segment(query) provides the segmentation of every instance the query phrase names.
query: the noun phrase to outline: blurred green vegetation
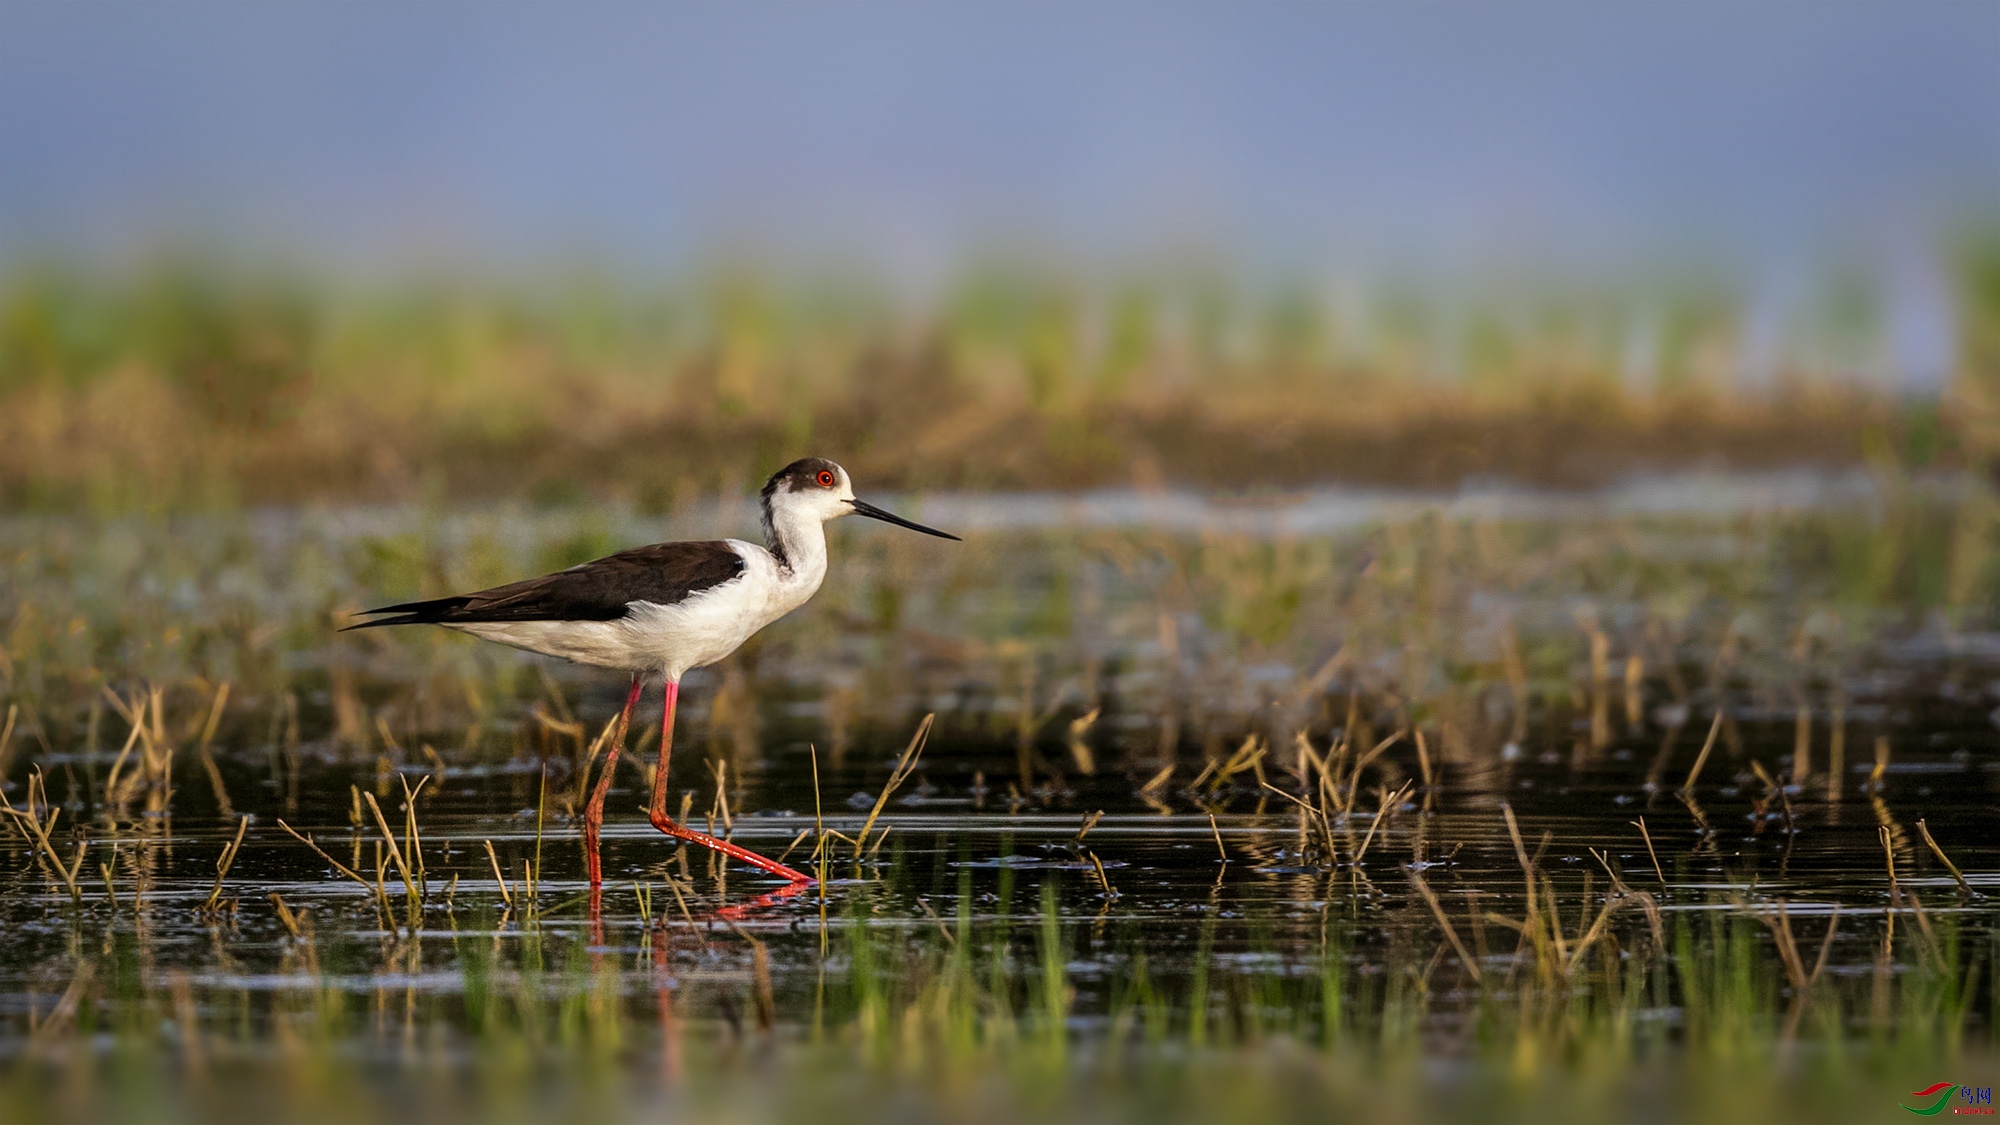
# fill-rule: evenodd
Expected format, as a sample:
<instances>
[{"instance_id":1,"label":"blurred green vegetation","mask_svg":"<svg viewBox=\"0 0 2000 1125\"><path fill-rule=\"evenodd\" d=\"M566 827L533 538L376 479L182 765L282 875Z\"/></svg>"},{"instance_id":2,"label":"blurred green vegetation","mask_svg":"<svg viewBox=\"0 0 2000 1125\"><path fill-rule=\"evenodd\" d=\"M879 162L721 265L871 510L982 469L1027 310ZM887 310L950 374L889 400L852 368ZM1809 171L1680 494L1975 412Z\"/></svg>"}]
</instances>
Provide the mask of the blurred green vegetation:
<instances>
[{"instance_id":1,"label":"blurred green vegetation","mask_svg":"<svg viewBox=\"0 0 2000 1125\"><path fill-rule=\"evenodd\" d=\"M1885 358L1883 297L1861 279L1836 273L1788 325L1771 370L1756 373L1744 294L1723 278L1696 273L1610 285L1531 277L1461 288L1390 280L1372 286L1243 281L1202 268L1088 280L1030 268L975 268L927 300L906 300L856 277L778 280L746 268L719 269L669 284L575 273L526 284L448 276L380 284L175 257L121 274L42 265L0 278L0 508L197 508L299 500L372 501L515 495L554 505L613 498L664 511L690 495L746 489L781 462L808 450L838 457L871 484L901 487L1061 487L1164 482L1232 487L1335 479L1445 486L1479 475L1564 484L1705 459L1746 466L1890 459L1929 463L1954 457L1962 418L1898 396ZM1994 351L1995 253L1969 238L1960 257L1968 369L1977 388Z\"/></svg>"}]
</instances>

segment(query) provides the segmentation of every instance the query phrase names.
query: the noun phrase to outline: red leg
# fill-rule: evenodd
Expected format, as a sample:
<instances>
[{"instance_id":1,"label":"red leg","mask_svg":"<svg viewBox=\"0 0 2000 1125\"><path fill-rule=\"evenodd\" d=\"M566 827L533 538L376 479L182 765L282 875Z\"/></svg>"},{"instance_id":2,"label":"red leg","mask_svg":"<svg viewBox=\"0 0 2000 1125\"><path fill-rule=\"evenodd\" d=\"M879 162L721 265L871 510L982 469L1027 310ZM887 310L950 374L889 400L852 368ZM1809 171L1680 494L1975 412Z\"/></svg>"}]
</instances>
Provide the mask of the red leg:
<instances>
[{"instance_id":1,"label":"red leg","mask_svg":"<svg viewBox=\"0 0 2000 1125\"><path fill-rule=\"evenodd\" d=\"M677 824L668 817L666 810L667 785L673 726L678 696L678 682L670 679L666 682L659 756L649 817L653 826L669 836L705 847L796 883L811 882L811 877L732 843Z\"/></svg>"},{"instance_id":2,"label":"red leg","mask_svg":"<svg viewBox=\"0 0 2000 1125\"><path fill-rule=\"evenodd\" d=\"M599 851L604 803L627 732L632 714L643 693L643 677L634 673L626 702L618 720L603 767L586 806L583 831L590 888L594 894L601 886L601 865Z\"/></svg>"}]
</instances>

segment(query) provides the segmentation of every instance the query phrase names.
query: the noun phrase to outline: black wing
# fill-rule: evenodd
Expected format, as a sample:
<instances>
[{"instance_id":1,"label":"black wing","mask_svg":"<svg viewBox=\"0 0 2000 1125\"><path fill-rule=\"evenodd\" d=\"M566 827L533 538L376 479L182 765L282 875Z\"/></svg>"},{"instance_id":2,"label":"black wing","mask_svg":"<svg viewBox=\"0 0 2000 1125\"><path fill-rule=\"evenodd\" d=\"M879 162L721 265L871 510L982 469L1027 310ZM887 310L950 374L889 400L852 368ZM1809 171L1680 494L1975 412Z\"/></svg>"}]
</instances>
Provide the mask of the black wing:
<instances>
[{"instance_id":1,"label":"black wing","mask_svg":"<svg viewBox=\"0 0 2000 1125\"><path fill-rule=\"evenodd\" d=\"M390 625L562 620L569 621L608 621L625 617L631 601L669 605L740 576L744 569L743 557L722 540L660 544L623 551L557 573L468 594L387 606L362 612L397 615L348 626L347 630Z\"/></svg>"}]
</instances>

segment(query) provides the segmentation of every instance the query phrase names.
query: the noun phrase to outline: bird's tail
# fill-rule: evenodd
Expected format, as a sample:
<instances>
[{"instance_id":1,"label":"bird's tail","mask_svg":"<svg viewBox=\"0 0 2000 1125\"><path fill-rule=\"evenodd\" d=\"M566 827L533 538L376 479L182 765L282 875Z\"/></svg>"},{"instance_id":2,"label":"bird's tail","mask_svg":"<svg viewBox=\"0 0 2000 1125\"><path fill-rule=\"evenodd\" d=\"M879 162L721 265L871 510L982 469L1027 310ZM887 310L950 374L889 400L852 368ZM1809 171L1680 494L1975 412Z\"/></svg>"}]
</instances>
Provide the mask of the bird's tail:
<instances>
[{"instance_id":1,"label":"bird's tail","mask_svg":"<svg viewBox=\"0 0 2000 1125\"><path fill-rule=\"evenodd\" d=\"M342 628L342 632L376 627L412 624L447 623L455 612L463 609L472 600L464 595L405 603L361 611L364 616L387 614L395 615L356 623Z\"/></svg>"}]
</instances>

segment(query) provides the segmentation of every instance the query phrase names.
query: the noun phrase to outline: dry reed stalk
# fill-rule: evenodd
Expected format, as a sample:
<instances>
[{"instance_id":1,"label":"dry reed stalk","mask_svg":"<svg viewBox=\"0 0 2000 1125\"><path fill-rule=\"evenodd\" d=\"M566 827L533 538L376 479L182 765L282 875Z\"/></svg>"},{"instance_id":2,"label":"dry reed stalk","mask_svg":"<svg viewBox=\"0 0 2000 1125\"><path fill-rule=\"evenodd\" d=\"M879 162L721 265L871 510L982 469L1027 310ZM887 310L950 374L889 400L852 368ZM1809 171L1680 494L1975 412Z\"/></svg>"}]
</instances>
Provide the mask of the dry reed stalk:
<instances>
[{"instance_id":1,"label":"dry reed stalk","mask_svg":"<svg viewBox=\"0 0 2000 1125\"><path fill-rule=\"evenodd\" d=\"M1601 750L1610 744L1609 715L1609 687L1610 683L1609 664L1610 640L1594 620L1588 622L1586 629L1589 641L1591 670L1590 711L1590 746L1592 750Z\"/></svg>"},{"instance_id":2,"label":"dry reed stalk","mask_svg":"<svg viewBox=\"0 0 2000 1125\"><path fill-rule=\"evenodd\" d=\"M1391 795L1385 788L1376 816L1371 821L1369 828L1353 858L1352 865L1356 867L1360 866L1374 834L1384 823L1391 810L1398 805L1413 783L1408 781Z\"/></svg>"},{"instance_id":3,"label":"dry reed stalk","mask_svg":"<svg viewBox=\"0 0 2000 1125\"><path fill-rule=\"evenodd\" d=\"M1765 787L1766 793L1765 801L1776 798L1781 808L1784 822L1789 830L1794 823L1793 812L1786 787L1770 774L1761 763L1753 760L1751 764L1753 772Z\"/></svg>"},{"instance_id":4,"label":"dry reed stalk","mask_svg":"<svg viewBox=\"0 0 2000 1125\"><path fill-rule=\"evenodd\" d=\"M275 891L266 896L273 906L278 918L290 937L296 940L302 940L304 936L300 916L289 907Z\"/></svg>"},{"instance_id":5,"label":"dry reed stalk","mask_svg":"<svg viewBox=\"0 0 2000 1125\"><path fill-rule=\"evenodd\" d=\"M497 854L490 840L485 840L484 845L504 904L511 908L513 904L513 896L508 882L497 859Z\"/></svg>"},{"instance_id":6,"label":"dry reed stalk","mask_svg":"<svg viewBox=\"0 0 2000 1125\"><path fill-rule=\"evenodd\" d=\"M116 804L120 790L119 781L126 762L135 745L140 741L144 733L146 701L140 696L140 702L129 706L107 687L103 692L112 702L115 710L130 724L130 732L108 775L106 786L106 796Z\"/></svg>"},{"instance_id":7,"label":"dry reed stalk","mask_svg":"<svg viewBox=\"0 0 2000 1125\"><path fill-rule=\"evenodd\" d=\"M547 765L541 767L537 806L535 850L532 864L525 873L525 888L529 905L533 906L538 900L537 885L542 872L542 852L547 794Z\"/></svg>"},{"instance_id":8,"label":"dry reed stalk","mask_svg":"<svg viewBox=\"0 0 2000 1125\"><path fill-rule=\"evenodd\" d=\"M1107 898L1116 898L1120 896L1109 882L1105 869L1100 857L1093 851L1088 853L1095 869L1095 873Z\"/></svg>"},{"instance_id":9,"label":"dry reed stalk","mask_svg":"<svg viewBox=\"0 0 2000 1125\"><path fill-rule=\"evenodd\" d=\"M1464 888L1463 892L1466 896L1468 916L1473 935L1475 949L1482 964L1489 953L1482 913L1477 908L1477 896L1480 892L1472 888Z\"/></svg>"},{"instance_id":10,"label":"dry reed stalk","mask_svg":"<svg viewBox=\"0 0 2000 1125\"><path fill-rule=\"evenodd\" d=\"M75 901L80 902L82 895L74 877L80 867L83 854L81 848L74 863L65 863L56 851L52 843L51 834L62 810L48 801L38 766L30 777L25 811L14 809L10 803L0 804L0 810L13 815L26 829L40 853L45 855L47 862L61 878ZM39 818L38 805L48 804L50 810L46 823Z\"/></svg>"},{"instance_id":11,"label":"dry reed stalk","mask_svg":"<svg viewBox=\"0 0 2000 1125\"><path fill-rule=\"evenodd\" d=\"M77 887L73 894L80 901L81 897L80 888L76 881L89 847L88 840L78 841L75 854L68 867L66 881L73 887Z\"/></svg>"},{"instance_id":12,"label":"dry reed stalk","mask_svg":"<svg viewBox=\"0 0 2000 1125\"><path fill-rule=\"evenodd\" d=\"M1883 780L1891 759L1891 745L1887 736L1878 736L1874 744L1875 763L1865 787L1869 793L1879 793L1883 787Z\"/></svg>"},{"instance_id":13,"label":"dry reed stalk","mask_svg":"<svg viewBox=\"0 0 2000 1125\"><path fill-rule=\"evenodd\" d=\"M1615 902L1607 901L1597 914L1593 923L1586 929L1580 929L1581 934L1575 948L1565 962L1565 976L1572 976L1590 950L1603 935L1608 922L1616 907Z\"/></svg>"},{"instance_id":14,"label":"dry reed stalk","mask_svg":"<svg viewBox=\"0 0 2000 1125\"><path fill-rule=\"evenodd\" d=\"M1341 811L1345 814L1351 814L1354 802L1358 794L1358 787L1362 771L1404 736L1404 732L1399 730L1382 739L1369 751L1357 760L1348 777L1345 805Z\"/></svg>"},{"instance_id":15,"label":"dry reed stalk","mask_svg":"<svg viewBox=\"0 0 2000 1125\"><path fill-rule=\"evenodd\" d=\"M1917 921L1919 930L1924 939L1925 949L1940 967L1945 964L1928 918L1917 895L1912 891L1905 891L1901 887L1896 873L1892 831L1887 825L1878 826L1878 837L1883 847L1890 886L1891 907L1890 914L1892 926L1894 912L1906 898L1910 904L1909 909Z\"/></svg>"},{"instance_id":16,"label":"dry reed stalk","mask_svg":"<svg viewBox=\"0 0 2000 1125\"><path fill-rule=\"evenodd\" d=\"M1578 907L1579 911L1577 929L1579 935L1587 933L1591 926L1591 901L1594 874L1586 869L1583 875L1583 884ZM1606 905L1608 906L1612 898L1611 894L1607 892ZM1614 890L1617 881L1614 877Z\"/></svg>"},{"instance_id":17,"label":"dry reed stalk","mask_svg":"<svg viewBox=\"0 0 2000 1125\"><path fill-rule=\"evenodd\" d=\"M1358 718L1358 693L1350 692L1347 718L1340 737L1329 750L1323 776L1324 782L1330 791L1326 800L1330 811L1340 810L1341 804L1342 777L1347 760L1352 753L1353 735Z\"/></svg>"},{"instance_id":18,"label":"dry reed stalk","mask_svg":"<svg viewBox=\"0 0 2000 1125\"><path fill-rule=\"evenodd\" d=\"M1229 859L1223 839L1220 834L1219 827L1215 814L1211 812L1208 816L1213 836L1218 848L1220 861L1226 864Z\"/></svg>"},{"instance_id":19,"label":"dry reed stalk","mask_svg":"<svg viewBox=\"0 0 2000 1125\"><path fill-rule=\"evenodd\" d=\"M1104 815L1104 810L1100 809L1085 815L1081 822L1077 833L1073 842L1080 844L1094 828Z\"/></svg>"},{"instance_id":20,"label":"dry reed stalk","mask_svg":"<svg viewBox=\"0 0 2000 1125\"><path fill-rule=\"evenodd\" d=\"M197 743L197 752L211 785L221 815L225 817L233 815L233 810L219 769L210 750L231 692L232 682L225 680L217 687Z\"/></svg>"},{"instance_id":21,"label":"dry reed stalk","mask_svg":"<svg viewBox=\"0 0 2000 1125\"><path fill-rule=\"evenodd\" d=\"M1715 745L1724 723L1725 711L1719 705L1702 748L1681 789L1684 793L1692 791L1707 760Z\"/></svg>"},{"instance_id":22,"label":"dry reed stalk","mask_svg":"<svg viewBox=\"0 0 2000 1125\"><path fill-rule=\"evenodd\" d=\"M724 825L725 835L733 835L733 819L729 805L726 786L727 759L711 759L706 763L716 785L716 794L713 809L719 808Z\"/></svg>"},{"instance_id":23,"label":"dry reed stalk","mask_svg":"<svg viewBox=\"0 0 2000 1125\"><path fill-rule=\"evenodd\" d=\"M546 733L569 741L574 746L570 753L580 761L585 754L588 746L586 725L571 718L558 719L551 717L538 702L528 713L535 719L540 729ZM560 751L560 747L549 747L547 741L542 740L543 749Z\"/></svg>"},{"instance_id":24,"label":"dry reed stalk","mask_svg":"<svg viewBox=\"0 0 2000 1125\"><path fill-rule=\"evenodd\" d=\"M564 722L574 724L575 717L560 686L545 665L536 665L537 673L546 698L555 708Z\"/></svg>"},{"instance_id":25,"label":"dry reed stalk","mask_svg":"<svg viewBox=\"0 0 2000 1125\"><path fill-rule=\"evenodd\" d=\"M1945 854L1929 832L1924 818L1920 818L1915 822L1925 842L1936 857L1952 876L1963 894L1970 895L1971 889L1965 878L1957 867Z\"/></svg>"},{"instance_id":26,"label":"dry reed stalk","mask_svg":"<svg viewBox=\"0 0 2000 1125\"><path fill-rule=\"evenodd\" d=\"M1536 867L1526 851L1511 804L1502 803L1503 818L1523 873L1525 913L1524 921L1516 926L1522 936L1517 946L1514 965L1517 969L1522 948L1531 941L1535 946L1538 965L1543 960L1544 932L1539 920L1540 905L1536 889ZM1496 915L1488 915L1495 920L1502 920ZM1515 970L1510 968L1510 981Z\"/></svg>"},{"instance_id":27,"label":"dry reed stalk","mask_svg":"<svg viewBox=\"0 0 2000 1125\"><path fill-rule=\"evenodd\" d=\"M174 747L167 737L164 726L163 689L155 684L148 689L151 718L150 732L142 734L140 747L145 776L155 787L155 793L164 784L170 792L172 760ZM129 782L129 787L136 788L137 778ZM142 722L145 715L141 712Z\"/></svg>"},{"instance_id":28,"label":"dry reed stalk","mask_svg":"<svg viewBox=\"0 0 2000 1125\"><path fill-rule=\"evenodd\" d=\"M421 901L413 873L373 794L368 792L364 797L381 833L390 859L393 863L412 901Z\"/></svg>"},{"instance_id":29,"label":"dry reed stalk","mask_svg":"<svg viewBox=\"0 0 2000 1125\"><path fill-rule=\"evenodd\" d=\"M1641 655L1635 652L1628 656L1624 670L1624 706L1628 728L1638 728L1643 718L1643 695L1644 661Z\"/></svg>"},{"instance_id":30,"label":"dry reed stalk","mask_svg":"<svg viewBox=\"0 0 2000 1125\"><path fill-rule=\"evenodd\" d=\"M1219 759L1210 758L1206 762L1204 768L1188 786L1189 790L1198 790L1217 771L1221 763Z\"/></svg>"},{"instance_id":31,"label":"dry reed stalk","mask_svg":"<svg viewBox=\"0 0 2000 1125\"><path fill-rule=\"evenodd\" d=\"M1614 894L1618 895L1621 907L1625 902L1637 902L1645 912L1656 948L1665 948L1663 924L1658 904L1651 894L1635 890L1624 880L1621 873L1610 865L1607 853L1589 849L1612 882Z\"/></svg>"},{"instance_id":32,"label":"dry reed stalk","mask_svg":"<svg viewBox=\"0 0 2000 1125\"><path fill-rule=\"evenodd\" d=\"M414 866L414 874L421 898L428 899L427 874L421 851L421 841L417 823L416 806L418 796L431 779L429 775L422 776L414 788L410 786L405 775L398 773L398 780L403 790L405 799L405 826L404 849Z\"/></svg>"},{"instance_id":33,"label":"dry reed stalk","mask_svg":"<svg viewBox=\"0 0 2000 1125\"><path fill-rule=\"evenodd\" d=\"M1323 809L1330 807L1327 796L1327 758L1320 755L1315 751L1306 732L1302 729L1294 735L1294 746L1298 764L1297 773L1302 793L1318 793L1317 800ZM1333 752L1329 746L1329 755Z\"/></svg>"},{"instance_id":34,"label":"dry reed stalk","mask_svg":"<svg viewBox=\"0 0 2000 1125\"><path fill-rule=\"evenodd\" d=\"M1302 816L1319 824L1327 852L1328 862L1333 862L1337 853L1330 826L1323 811L1313 806L1302 799L1277 788L1264 781L1260 787L1292 802L1300 808ZM1215 837L1225 862L1227 862L1227 849L1223 849L1219 829L1215 829ZM1214 814L1210 813L1211 824L1214 824Z\"/></svg>"},{"instance_id":35,"label":"dry reed stalk","mask_svg":"<svg viewBox=\"0 0 2000 1125\"><path fill-rule=\"evenodd\" d=\"M1517 855L1517 859L1525 875L1528 876L1531 890L1533 879L1533 869L1520 833L1515 815L1510 805L1503 803L1502 809L1509 836Z\"/></svg>"},{"instance_id":36,"label":"dry reed stalk","mask_svg":"<svg viewBox=\"0 0 2000 1125\"><path fill-rule=\"evenodd\" d=\"M1412 872L1411 877L1413 883L1431 909L1450 943L1469 974L1476 983L1482 981L1482 973L1477 961L1473 959L1450 922L1436 897L1420 874Z\"/></svg>"},{"instance_id":37,"label":"dry reed stalk","mask_svg":"<svg viewBox=\"0 0 2000 1125\"><path fill-rule=\"evenodd\" d=\"M935 712L925 716L894 768L890 777L877 798L856 839L855 858L860 858L863 846L869 833L891 795L913 771L935 719Z\"/></svg>"},{"instance_id":38,"label":"dry reed stalk","mask_svg":"<svg viewBox=\"0 0 2000 1125\"><path fill-rule=\"evenodd\" d=\"M1101 708L1094 708L1073 721L1068 726L1067 744L1079 773L1087 776L1096 773L1094 755L1084 737L1100 716Z\"/></svg>"},{"instance_id":39,"label":"dry reed stalk","mask_svg":"<svg viewBox=\"0 0 2000 1125\"><path fill-rule=\"evenodd\" d=\"M1216 791L1235 774L1247 771L1253 771L1261 781L1263 777L1261 763L1268 750L1261 737L1254 735L1247 736L1238 748L1220 767L1211 785L1211 794ZM1199 788L1198 781L1190 788Z\"/></svg>"},{"instance_id":40,"label":"dry reed stalk","mask_svg":"<svg viewBox=\"0 0 2000 1125\"><path fill-rule=\"evenodd\" d=\"M812 829L802 828L795 836L777 859L781 864L799 845L812 834Z\"/></svg>"},{"instance_id":41,"label":"dry reed stalk","mask_svg":"<svg viewBox=\"0 0 2000 1125\"><path fill-rule=\"evenodd\" d=\"M1750 763L1751 770L1763 787L1767 798L1775 796L1782 788L1760 761L1753 759Z\"/></svg>"},{"instance_id":42,"label":"dry reed stalk","mask_svg":"<svg viewBox=\"0 0 2000 1125\"><path fill-rule=\"evenodd\" d=\"M1697 855L1704 846L1710 848L1713 855L1715 833L1708 821L1704 812L1692 795L1684 791L1677 791L1676 795L1687 809L1701 833L1701 837L1693 850Z\"/></svg>"},{"instance_id":43,"label":"dry reed stalk","mask_svg":"<svg viewBox=\"0 0 2000 1125\"><path fill-rule=\"evenodd\" d=\"M590 791L591 772L604 748L608 745L621 716L613 716L606 723L599 733L589 744L577 773L577 783L569 801L573 807L585 803Z\"/></svg>"},{"instance_id":44,"label":"dry reed stalk","mask_svg":"<svg viewBox=\"0 0 2000 1125\"><path fill-rule=\"evenodd\" d=\"M203 912L213 912L223 890L228 872L242 844L249 821L249 816L239 817L239 825L233 840L224 848L217 861L217 875L213 889L201 908Z\"/></svg>"},{"instance_id":45,"label":"dry reed stalk","mask_svg":"<svg viewBox=\"0 0 2000 1125\"><path fill-rule=\"evenodd\" d=\"M276 824L295 839L309 847L326 862L342 874L352 879L376 895L381 906L386 912L388 904L378 884L372 884L355 870L331 856L313 840L309 834L301 834L282 819L278 819Z\"/></svg>"},{"instance_id":46,"label":"dry reed stalk","mask_svg":"<svg viewBox=\"0 0 2000 1125\"><path fill-rule=\"evenodd\" d=\"M1545 912L1548 923L1548 929L1556 954L1557 965L1567 965L1569 960L1567 944L1563 931L1559 908L1556 901L1551 880L1544 879L1539 882L1544 899Z\"/></svg>"},{"instance_id":47,"label":"dry reed stalk","mask_svg":"<svg viewBox=\"0 0 2000 1125\"><path fill-rule=\"evenodd\" d=\"M1662 869L1642 815L1638 820L1630 822L1640 830L1657 877L1663 888L1666 884Z\"/></svg>"}]
</instances>

